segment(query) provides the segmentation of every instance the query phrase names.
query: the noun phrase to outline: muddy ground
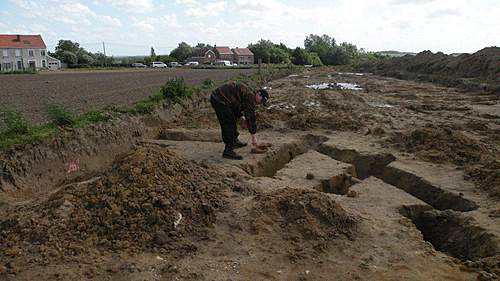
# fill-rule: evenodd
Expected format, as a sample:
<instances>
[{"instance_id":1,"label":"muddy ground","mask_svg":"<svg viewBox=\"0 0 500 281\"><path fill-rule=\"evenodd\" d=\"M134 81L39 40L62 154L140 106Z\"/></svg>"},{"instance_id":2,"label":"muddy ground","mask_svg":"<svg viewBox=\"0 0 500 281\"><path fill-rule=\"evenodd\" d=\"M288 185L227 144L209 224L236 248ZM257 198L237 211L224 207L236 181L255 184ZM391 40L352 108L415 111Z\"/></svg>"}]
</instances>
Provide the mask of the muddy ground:
<instances>
[{"instance_id":1,"label":"muddy ground","mask_svg":"<svg viewBox=\"0 0 500 281\"><path fill-rule=\"evenodd\" d=\"M77 113L81 113L93 110L101 110L110 106L128 106L139 100L144 99L159 90L162 85L169 79L176 77L183 77L188 85L198 85L207 78L216 81L222 81L241 74L249 74L255 71L251 69L221 69L207 70L179 69L154 70L100 71L76 71L43 73L36 75L0 75L0 83L2 90L0 96L0 110L5 109L21 111L27 119L36 123L46 121L45 109L47 104L56 103L64 105L68 110Z\"/></svg>"},{"instance_id":2,"label":"muddy ground","mask_svg":"<svg viewBox=\"0 0 500 281\"><path fill-rule=\"evenodd\" d=\"M259 140L273 144L266 154L252 155L249 147L238 150L245 158L241 161L230 161L220 157L223 148L214 114L208 104L185 112L173 122L164 123L153 136L144 137L128 152L115 158L114 163L92 173L80 172L51 187L48 195L21 201L15 198L15 190L1 195L0 242L0 277L6 280L497 280L500 275L500 170L500 101L497 95L463 91L439 86L357 73L340 73L330 68L310 70L270 82L271 106L258 112ZM241 140L248 141L249 133L242 133Z\"/></svg>"}]
</instances>

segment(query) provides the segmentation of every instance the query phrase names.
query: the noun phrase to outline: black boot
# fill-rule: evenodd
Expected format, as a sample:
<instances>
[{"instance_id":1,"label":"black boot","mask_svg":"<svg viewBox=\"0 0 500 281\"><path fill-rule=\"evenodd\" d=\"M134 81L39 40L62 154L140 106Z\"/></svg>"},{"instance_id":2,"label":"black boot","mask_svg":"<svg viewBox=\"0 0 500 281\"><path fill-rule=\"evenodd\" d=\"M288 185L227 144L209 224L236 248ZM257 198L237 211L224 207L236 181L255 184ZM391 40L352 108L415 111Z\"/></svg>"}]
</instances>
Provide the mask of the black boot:
<instances>
[{"instance_id":1,"label":"black boot","mask_svg":"<svg viewBox=\"0 0 500 281\"><path fill-rule=\"evenodd\" d=\"M239 155L235 152L234 151L232 147L227 147L227 145L223 153L223 158L231 159L236 160L242 160L243 158L243 157Z\"/></svg>"},{"instance_id":2,"label":"black boot","mask_svg":"<svg viewBox=\"0 0 500 281\"><path fill-rule=\"evenodd\" d=\"M247 143L244 143L242 142L237 139L236 140L234 143L234 148L236 149L241 148L247 146Z\"/></svg>"}]
</instances>

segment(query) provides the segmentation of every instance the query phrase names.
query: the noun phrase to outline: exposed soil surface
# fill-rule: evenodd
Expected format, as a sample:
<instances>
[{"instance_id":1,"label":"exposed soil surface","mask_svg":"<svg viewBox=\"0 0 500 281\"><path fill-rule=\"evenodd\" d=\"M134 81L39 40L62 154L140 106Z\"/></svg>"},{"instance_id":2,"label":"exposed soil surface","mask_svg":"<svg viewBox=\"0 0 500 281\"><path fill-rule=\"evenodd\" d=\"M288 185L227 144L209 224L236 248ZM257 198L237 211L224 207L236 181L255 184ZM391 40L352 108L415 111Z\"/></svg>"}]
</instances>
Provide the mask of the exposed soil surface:
<instances>
[{"instance_id":1,"label":"exposed soil surface","mask_svg":"<svg viewBox=\"0 0 500 281\"><path fill-rule=\"evenodd\" d=\"M183 77L188 85L199 85L203 80L210 79L217 81L222 81L241 74L252 74L255 70L250 69L198 70L180 69L154 70L102 71L86 72L82 71L74 72L70 71L66 72L45 73L36 75L0 75L0 82L3 91L0 96L0 109L19 110L30 120L37 123L46 121L45 109L46 105L52 103L58 103L66 106L68 110L78 113L94 110L104 109L109 106L128 106L155 93L169 79L176 77Z\"/></svg>"},{"instance_id":2,"label":"exposed soil surface","mask_svg":"<svg viewBox=\"0 0 500 281\"><path fill-rule=\"evenodd\" d=\"M180 117L156 130L156 136L146 135L131 150L97 172L79 174L77 179L69 177L62 183L44 188L52 191L48 195L18 200L15 189L0 195L0 279L11 280L372 280L498 280L500 250L499 153L500 107L498 95L479 92L465 92L428 83L411 82L366 74L340 73L330 68L320 68L269 82L271 106L258 109L259 141L272 143L272 147L264 154L252 154L249 146L237 150L245 159L238 161L223 159L217 120L209 104L199 103L197 108L184 107ZM351 90L334 87L315 89L311 85L345 85L340 83L356 84ZM248 141L249 135L241 129L240 141ZM155 127L154 122L145 118L148 126ZM35 184L21 189L41 188Z\"/></svg>"},{"instance_id":3,"label":"exposed soil surface","mask_svg":"<svg viewBox=\"0 0 500 281\"><path fill-rule=\"evenodd\" d=\"M481 50L473 54L462 54L458 56L446 55L442 53L433 53L429 51L421 52L415 56L407 55L403 57L393 58L375 63L368 63L361 67L364 71L406 79L416 79L439 82L446 85L468 89L485 90L500 93L500 47L489 47Z\"/></svg>"}]
</instances>

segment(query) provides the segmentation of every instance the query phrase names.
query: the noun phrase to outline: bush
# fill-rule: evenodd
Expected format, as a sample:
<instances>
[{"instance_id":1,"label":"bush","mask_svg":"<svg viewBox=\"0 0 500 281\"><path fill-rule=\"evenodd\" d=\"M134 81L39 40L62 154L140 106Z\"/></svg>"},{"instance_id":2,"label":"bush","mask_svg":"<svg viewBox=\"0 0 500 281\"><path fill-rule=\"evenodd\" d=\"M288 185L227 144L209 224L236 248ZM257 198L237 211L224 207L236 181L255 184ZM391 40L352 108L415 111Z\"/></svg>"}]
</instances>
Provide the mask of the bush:
<instances>
[{"instance_id":1,"label":"bush","mask_svg":"<svg viewBox=\"0 0 500 281\"><path fill-rule=\"evenodd\" d=\"M185 83L183 78L175 78L170 80L161 88L161 92L165 99L166 99L173 102L178 102L183 99L192 95L192 89L189 88Z\"/></svg>"},{"instance_id":2,"label":"bush","mask_svg":"<svg viewBox=\"0 0 500 281\"><path fill-rule=\"evenodd\" d=\"M6 111L1 114L1 118L3 125L4 129L0 131L3 134L11 135L14 134L26 134L29 130L29 124L28 122L21 113L13 111Z\"/></svg>"},{"instance_id":3,"label":"bush","mask_svg":"<svg viewBox=\"0 0 500 281\"><path fill-rule=\"evenodd\" d=\"M75 126L80 127L90 124L109 121L111 118L110 116L98 111L91 111L85 113L78 117L76 121L75 122Z\"/></svg>"},{"instance_id":4,"label":"bush","mask_svg":"<svg viewBox=\"0 0 500 281\"><path fill-rule=\"evenodd\" d=\"M209 89L213 88L215 84L213 80L209 79L207 79L202 82L202 88L205 89Z\"/></svg>"},{"instance_id":5,"label":"bush","mask_svg":"<svg viewBox=\"0 0 500 281\"><path fill-rule=\"evenodd\" d=\"M54 125L61 127L71 127L75 125L76 121L76 120L73 114L65 109L62 105L56 104L50 104L49 106L48 104L46 111L49 118Z\"/></svg>"},{"instance_id":6,"label":"bush","mask_svg":"<svg viewBox=\"0 0 500 281\"><path fill-rule=\"evenodd\" d=\"M152 113L157 103L156 102L146 101L140 101L136 103L135 103L133 107L130 111L130 113L135 114L145 114Z\"/></svg>"},{"instance_id":7,"label":"bush","mask_svg":"<svg viewBox=\"0 0 500 281\"><path fill-rule=\"evenodd\" d=\"M36 74L38 73L35 69L29 68L24 70L20 70L5 72L0 72L0 74L8 75L11 74Z\"/></svg>"}]
</instances>

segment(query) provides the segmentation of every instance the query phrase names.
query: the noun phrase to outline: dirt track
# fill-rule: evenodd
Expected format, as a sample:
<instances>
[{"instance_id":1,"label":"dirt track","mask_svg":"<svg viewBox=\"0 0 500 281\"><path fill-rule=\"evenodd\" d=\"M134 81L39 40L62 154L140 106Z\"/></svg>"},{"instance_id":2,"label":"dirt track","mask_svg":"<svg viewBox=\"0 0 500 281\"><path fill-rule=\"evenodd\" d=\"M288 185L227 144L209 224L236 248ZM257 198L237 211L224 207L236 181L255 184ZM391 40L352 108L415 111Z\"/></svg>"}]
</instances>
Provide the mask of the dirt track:
<instances>
[{"instance_id":1,"label":"dirt track","mask_svg":"<svg viewBox=\"0 0 500 281\"><path fill-rule=\"evenodd\" d=\"M240 74L246 74L253 73L253 69L205 70L180 69L152 70L103 71L87 72L80 71L76 72L48 73L36 75L0 75L1 90L0 97L0 109L5 108L21 111L30 121L39 123L45 121L44 110L45 104L56 103L62 104L75 113L81 113L91 110L102 109L108 106L126 106L146 97L158 90L170 77L183 77L189 86L198 84L206 79L211 79L217 81L222 81Z\"/></svg>"}]
</instances>

